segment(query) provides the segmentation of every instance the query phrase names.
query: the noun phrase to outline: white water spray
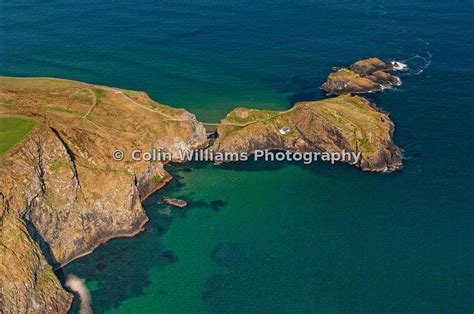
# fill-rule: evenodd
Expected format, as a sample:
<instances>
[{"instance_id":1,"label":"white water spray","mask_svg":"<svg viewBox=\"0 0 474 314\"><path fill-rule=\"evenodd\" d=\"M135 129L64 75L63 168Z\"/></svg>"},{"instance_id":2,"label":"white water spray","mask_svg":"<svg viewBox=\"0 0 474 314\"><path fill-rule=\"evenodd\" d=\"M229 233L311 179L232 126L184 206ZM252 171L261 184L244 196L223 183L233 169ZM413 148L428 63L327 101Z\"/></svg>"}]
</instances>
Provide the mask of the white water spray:
<instances>
[{"instance_id":1,"label":"white water spray","mask_svg":"<svg viewBox=\"0 0 474 314\"><path fill-rule=\"evenodd\" d=\"M90 293L88 289L85 284L85 280L71 274L69 274L66 279L65 286L79 295L80 299L80 309L79 314L92 314L91 302L91 298Z\"/></svg>"}]
</instances>

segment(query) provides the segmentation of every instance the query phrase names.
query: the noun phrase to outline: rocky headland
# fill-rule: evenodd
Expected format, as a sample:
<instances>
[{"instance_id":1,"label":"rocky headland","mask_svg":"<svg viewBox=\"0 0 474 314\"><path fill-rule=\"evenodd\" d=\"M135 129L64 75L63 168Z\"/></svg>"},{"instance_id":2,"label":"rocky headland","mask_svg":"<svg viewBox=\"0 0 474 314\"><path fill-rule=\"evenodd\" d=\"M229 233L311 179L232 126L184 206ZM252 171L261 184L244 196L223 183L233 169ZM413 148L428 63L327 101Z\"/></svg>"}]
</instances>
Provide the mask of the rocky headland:
<instances>
[{"instance_id":1,"label":"rocky headland","mask_svg":"<svg viewBox=\"0 0 474 314\"><path fill-rule=\"evenodd\" d=\"M356 62L347 68L338 69L336 72L330 73L326 81L322 84L321 89L327 92L327 96L335 95L368 93L381 91L401 84L400 78L389 73L390 71L399 70L403 65L396 62L386 62L376 58L370 58L362 60Z\"/></svg>"},{"instance_id":2,"label":"rocky headland","mask_svg":"<svg viewBox=\"0 0 474 314\"><path fill-rule=\"evenodd\" d=\"M144 93L63 80L40 78L0 78L0 98L2 102L2 114L33 118L39 123L22 142L17 145L0 160L1 255L0 266L1 312L7 313L16 312L65 313L69 307L72 296L63 289L52 270L90 252L110 238L132 236L140 232L148 219L141 205L142 200L170 179L161 162L132 161L128 156L130 149L166 149L176 157L178 150L196 149L208 144L204 126L185 110L172 108L154 102ZM117 161L112 158L112 152L118 148L125 152L123 161Z\"/></svg>"},{"instance_id":3,"label":"rocky headland","mask_svg":"<svg viewBox=\"0 0 474 314\"><path fill-rule=\"evenodd\" d=\"M18 78L0 77L0 118L19 117L35 121L35 127L19 142L0 157L0 312L66 313L71 303L72 295L64 289L53 271L75 259L91 252L97 247L111 238L132 236L142 231L148 219L141 204L144 199L172 179L164 169L165 162L157 161L131 160L131 150L162 150L170 153L172 162L180 162L179 153L209 146L205 128L191 113L157 103L141 92L51 78ZM236 108L223 119L217 129L218 137L210 148L217 152L252 152L257 149L270 150L337 152L343 151L360 153L361 158L356 166L365 171L390 172L398 169L402 166L400 150L392 140L394 125L388 115L360 96L344 95L319 101L299 102L287 111L277 111ZM364 78L368 76L381 77L389 69L387 64L372 61L355 63L348 71ZM112 153L118 150L124 153L118 158Z\"/></svg>"},{"instance_id":4,"label":"rocky headland","mask_svg":"<svg viewBox=\"0 0 474 314\"><path fill-rule=\"evenodd\" d=\"M395 145L392 139L394 125L386 113L380 111L366 99L358 96L343 95L338 97L317 101L296 103L289 111L277 111L236 108L223 119L217 129L218 137L211 149L216 152L246 152L251 155L255 150L281 150L295 152L338 152L342 151L360 153L361 157L356 166L366 171L389 172L399 169L402 165L400 149Z\"/></svg>"}]
</instances>

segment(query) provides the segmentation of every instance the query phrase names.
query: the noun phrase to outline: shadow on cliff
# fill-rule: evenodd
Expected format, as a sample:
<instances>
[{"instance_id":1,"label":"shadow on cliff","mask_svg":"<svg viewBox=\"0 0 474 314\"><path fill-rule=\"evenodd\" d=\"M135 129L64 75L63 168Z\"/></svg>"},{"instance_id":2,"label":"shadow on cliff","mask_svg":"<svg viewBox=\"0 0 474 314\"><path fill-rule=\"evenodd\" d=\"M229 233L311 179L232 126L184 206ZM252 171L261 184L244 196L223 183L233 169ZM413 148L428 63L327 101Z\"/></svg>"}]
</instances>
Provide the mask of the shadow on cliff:
<instances>
[{"instance_id":1,"label":"shadow on cliff","mask_svg":"<svg viewBox=\"0 0 474 314\"><path fill-rule=\"evenodd\" d=\"M56 260L53 254L49 244L47 242L41 235L38 231L36 227L30 220L25 217L24 221L25 221L28 232L31 236L33 240L37 243L43 255L48 263L49 264L55 269L59 267L60 263Z\"/></svg>"}]
</instances>

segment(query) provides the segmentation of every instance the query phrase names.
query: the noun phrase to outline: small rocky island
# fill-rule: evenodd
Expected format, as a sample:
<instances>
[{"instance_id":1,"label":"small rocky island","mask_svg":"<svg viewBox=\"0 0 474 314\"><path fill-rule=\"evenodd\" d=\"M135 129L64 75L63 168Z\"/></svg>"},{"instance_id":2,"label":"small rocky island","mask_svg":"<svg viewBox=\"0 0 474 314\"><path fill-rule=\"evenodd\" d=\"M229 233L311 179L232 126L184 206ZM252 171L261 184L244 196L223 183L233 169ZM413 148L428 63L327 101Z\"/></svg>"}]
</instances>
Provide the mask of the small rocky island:
<instances>
[{"instance_id":1,"label":"small rocky island","mask_svg":"<svg viewBox=\"0 0 474 314\"><path fill-rule=\"evenodd\" d=\"M358 96L344 95L323 100L297 103L290 109L286 111L277 111L237 108L228 114L218 127L218 137L211 149L217 152L246 152L251 154L256 150L282 150L296 152L318 151L323 152L361 152L361 160L355 165L365 171L384 172L390 172L401 168L402 164L400 149L395 145L392 139L394 125L386 113L380 111L366 99Z\"/></svg>"},{"instance_id":2,"label":"small rocky island","mask_svg":"<svg viewBox=\"0 0 474 314\"><path fill-rule=\"evenodd\" d=\"M368 93L380 91L384 89L402 84L400 78L387 72L401 69L406 66L397 62L386 62L376 58L370 58L362 60L356 62L347 68L342 68L328 75L327 81L322 84L321 89L327 92L327 96L336 95L341 95L350 93L355 94Z\"/></svg>"},{"instance_id":3,"label":"small rocky island","mask_svg":"<svg viewBox=\"0 0 474 314\"><path fill-rule=\"evenodd\" d=\"M172 154L172 161L180 162L178 153L211 146L204 125L191 113L155 102L142 92L57 79L0 77L0 115L35 121L35 126L0 158L0 255L0 311L9 312L66 313L71 304L72 295L64 289L53 270L91 252L100 245L112 238L133 236L142 231L148 219L141 203L152 193L163 186L171 177L164 168L165 162L158 161L132 160L130 153L132 149L164 149ZM301 102L286 111L279 111L236 108L223 119L217 129L218 137L210 148L222 152L252 152L257 149L270 150L337 152L343 150L360 153L361 158L355 166L367 171L388 172L402 168L401 150L392 140L394 125L388 115L364 98L350 94L376 91L400 83L399 79L388 73L397 66L372 57L355 63L348 69L340 70L330 75L323 87L329 94L342 96L321 100ZM180 207L185 207L186 201L168 198L162 201ZM119 158L111 154L118 150L125 153ZM217 211L223 203L216 203L214 207Z\"/></svg>"},{"instance_id":4,"label":"small rocky island","mask_svg":"<svg viewBox=\"0 0 474 314\"><path fill-rule=\"evenodd\" d=\"M188 205L186 201L181 199L180 199L165 197L163 198L162 199L163 203L167 204L180 208L184 208Z\"/></svg>"}]
</instances>

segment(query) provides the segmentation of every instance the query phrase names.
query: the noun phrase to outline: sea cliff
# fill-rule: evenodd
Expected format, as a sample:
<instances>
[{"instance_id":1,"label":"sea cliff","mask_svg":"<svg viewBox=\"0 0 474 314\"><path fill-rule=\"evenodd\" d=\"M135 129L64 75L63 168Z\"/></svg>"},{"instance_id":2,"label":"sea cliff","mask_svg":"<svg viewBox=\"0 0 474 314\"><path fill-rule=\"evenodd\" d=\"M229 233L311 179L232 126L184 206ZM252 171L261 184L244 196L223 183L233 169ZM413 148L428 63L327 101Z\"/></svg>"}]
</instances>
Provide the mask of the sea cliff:
<instances>
[{"instance_id":1,"label":"sea cliff","mask_svg":"<svg viewBox=\"0 0 474 314\"><path fill-rule=\"evenodd\" d=\"M170 179L161 162L131 161L127 153L131 148L147 150L153 147L166 149L176 156L178 149L192 149L207 145L205 128L188 112L156 103L142 93L70 81L38 78L34 79L0 78L0 96L6 105L1 109L9 115L34 118L38 123L35 129L0 160L0 193L2 221L1 239L2 257L0 264L1 274L2 312L66 312L72 297L61 286L52 270L94 250L97 246L111 238L132 236L143 230L143 226L148 220L140 201ZM125 158L119 161L112 159L112 152L117 149L123 149Z\"/></svg>"}]
</instances>

